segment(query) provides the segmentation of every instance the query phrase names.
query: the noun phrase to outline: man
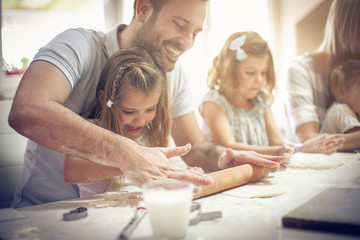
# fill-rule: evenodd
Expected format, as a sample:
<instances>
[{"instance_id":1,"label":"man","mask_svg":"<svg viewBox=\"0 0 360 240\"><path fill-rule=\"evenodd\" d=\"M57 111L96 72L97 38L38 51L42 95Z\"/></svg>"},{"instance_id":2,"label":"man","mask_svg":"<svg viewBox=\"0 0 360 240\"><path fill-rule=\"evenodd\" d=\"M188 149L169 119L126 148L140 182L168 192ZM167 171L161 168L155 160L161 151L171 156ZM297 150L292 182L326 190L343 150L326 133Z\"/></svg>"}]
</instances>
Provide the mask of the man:
<instances>
[{"instance_id":1,"label":"man","mask_svg":"<svg viewBox=\"0 0 360 240\"><path fill-rule=\"evenodd\" d=\"M129 26L121 25L116 29L106 34L82 29L67 30L56 37L45 47L41 48L23 77L16 94L9 118L9 124L17 131L30 139L25 156L24 171L17 188L12 206L17 207L79 197L78 188L74 185L65 182L61 172L64 154L69 154L101 164L120 168L127 178L139 186L148 181L155 179L171 178L206 185L212 182L207 176L172 168L167 158L185 155L190 149L192 144L192 149L184 158L188 165L201 167L208 172L249 162L258 165L273 167L277 166L277 162L285 161L285 157L273 157L250 152L233 151L211 144L204 139L199 128L190 100L185 78L176 62L181 54L192 47L197 34L201 32L206 13L206 0L138 0L135 6L135 15ZM161 52L164 66L169 73L169 100L174 121L172 135L176 144L183 147L171 148L148 148L140 146L128 139L96 126L81 118L78 114L85 109L94 96L100 73L108 57L117 51L140 43L157 47Z\"/></svg>"}]
</instances>

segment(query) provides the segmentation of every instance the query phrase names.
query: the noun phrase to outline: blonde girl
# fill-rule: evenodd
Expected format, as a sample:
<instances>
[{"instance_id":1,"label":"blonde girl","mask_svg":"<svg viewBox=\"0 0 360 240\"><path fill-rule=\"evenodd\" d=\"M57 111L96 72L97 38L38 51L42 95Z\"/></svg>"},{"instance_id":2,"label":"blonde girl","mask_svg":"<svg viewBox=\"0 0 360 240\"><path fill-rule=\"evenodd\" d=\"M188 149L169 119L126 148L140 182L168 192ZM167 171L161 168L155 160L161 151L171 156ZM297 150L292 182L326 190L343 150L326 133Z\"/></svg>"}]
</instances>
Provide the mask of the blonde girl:
<instances>
[{"instance_id":1,"label":"blonde girl","mask_svg":"<svg viewBox=\"0 0 360 240\"><path fill-rule=\"evenodd\" d=\"M102 72L96 91L96 97L94 101L83 115L87 119L92 122L117 134L122 135L131 139L142 145L152 147L166 147L171 129L171 119L168 106L167 87L167 82L165 73L161 65L161 56L155 51L149 50L139 47L135 47L125 50L121 50L113 55L106 64ZM80 193L81 197L101 193L105 191L118 190L123 179L117 177L109 178L109 176L121 176L122 172L118 168L106 166L78 158L76 156L66 155L63 166L63 175L65 180L72 183L79 183ZM107 144L105 139L103 144Z\"/></svg>"},{"instance_id":2,"label":"blonde girl","mask_svg":"<svg viewBox=\"0 0 360 240\"><path fill-rule=\"evenodd\" d=\"M341 62L332 72L329 82L332 94L336 100L328 110L323 123L321 131L323 133L337 133L348 134L352 138L348 137L346 148L347 151L360 150L360 76L360 60L355 60L351 59Z\"/></svg>"},{"instance_id":3,"label":"blonde girl","mask_svg":"<svg viewBox=\"0 0 360 240\"><path fill-rule=\"evenodd\" d=\"M272 54L267 42L261 38L259 34L251 32L238 32L233 34L228 38L220 52L214 59L208 74L207 84L210 89L205 95L200 106L200 114L204 117L203 132L206 137L217 144L240 150L252 150L263 154L280 155L287 155L293 153L295 150L305 152L318 152L330 154L335 151L327 148L326 144L335 138L328 139L325 135L295 147L293 144L286 144L280 131L276 124L272 114L271 107L274 97L276 82Z\"/></svg>"}]
</instances>

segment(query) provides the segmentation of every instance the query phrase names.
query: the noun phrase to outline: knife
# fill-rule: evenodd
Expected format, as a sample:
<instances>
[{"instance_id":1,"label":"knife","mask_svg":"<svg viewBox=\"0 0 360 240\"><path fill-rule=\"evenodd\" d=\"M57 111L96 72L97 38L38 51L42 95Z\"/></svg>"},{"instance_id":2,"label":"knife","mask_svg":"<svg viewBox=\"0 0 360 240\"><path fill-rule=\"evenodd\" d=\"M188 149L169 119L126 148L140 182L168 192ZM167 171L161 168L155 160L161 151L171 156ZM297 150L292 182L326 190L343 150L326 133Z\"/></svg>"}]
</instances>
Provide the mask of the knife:
<instances>
[{"instance_id":1,"label":"knife","mask_svg":"<svg viewBox=\"0 0 360 240\"><path fill-rule=\"evenodd\" d=\"M132 219L130 221L125 227L120 234L119 237L120 240L124 240L128 239L131 234L136 227L145 215L146 215L147 211L143 204L139 204L139 205L136 210L136 212Z\"/></svg>"}]
</instances>

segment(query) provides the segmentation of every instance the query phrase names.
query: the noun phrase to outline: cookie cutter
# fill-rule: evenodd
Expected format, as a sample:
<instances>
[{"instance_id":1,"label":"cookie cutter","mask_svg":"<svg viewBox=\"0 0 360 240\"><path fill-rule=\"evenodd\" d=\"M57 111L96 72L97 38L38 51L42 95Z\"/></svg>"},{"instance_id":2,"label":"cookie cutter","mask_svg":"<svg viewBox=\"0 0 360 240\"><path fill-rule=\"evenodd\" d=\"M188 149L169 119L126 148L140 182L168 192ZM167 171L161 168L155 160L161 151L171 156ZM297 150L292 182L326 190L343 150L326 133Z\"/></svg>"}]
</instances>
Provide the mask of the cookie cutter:
<instances>
[{"instance_id":1,"label":"cookie cutter","mask_svg":"<svg viewBox=\"0 0 360 240\"><path fill-rule=\"evenodd\" d=\"M189 221L189 225L194 225L202 221L210 221L222 217L222 212L220 211L215 211L203 213L201 211L201 206L199 203L195 202L193 202L191 209L192 212L198 210L198 212L196 216Z\"/></svg>"},{"instance_id":2,"label":"cookie cutter","mask_svg":"<svg viewBox=\"0 0 360 240\"><path fill-rule=\"evenodd\" d=\"M71 212L65 213L63 215L63 220L66 221L71 221L76 220L87 217L88 216L87 209L86 207L79 207L74 210L69 211Z\"/></svg>"}]
</instances>

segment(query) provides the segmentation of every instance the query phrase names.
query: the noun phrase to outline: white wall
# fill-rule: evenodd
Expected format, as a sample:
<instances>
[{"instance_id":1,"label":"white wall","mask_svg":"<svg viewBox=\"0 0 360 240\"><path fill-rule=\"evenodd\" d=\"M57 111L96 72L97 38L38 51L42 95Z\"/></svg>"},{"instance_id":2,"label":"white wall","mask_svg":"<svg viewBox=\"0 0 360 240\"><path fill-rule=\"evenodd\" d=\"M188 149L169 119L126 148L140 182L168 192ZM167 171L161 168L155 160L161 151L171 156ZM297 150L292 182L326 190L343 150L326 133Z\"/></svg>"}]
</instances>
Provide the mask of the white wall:
<instances>
[{"instance_id":1,"label":"white wall","mask_svg":"<svg viewBox=\"0 0 360 240\"><path fill-rule=\"evenodd\" d=\"M322 2L322 0L270 0L270 3L273 7L273 11L272 15L274 23L274 56L278 71L280 73L279 80L283 80L281 76L288 63L296 54L296 25L298 21L305 17L308 12L313 10L316 6Z\"/></svg>"}]
</instances>

